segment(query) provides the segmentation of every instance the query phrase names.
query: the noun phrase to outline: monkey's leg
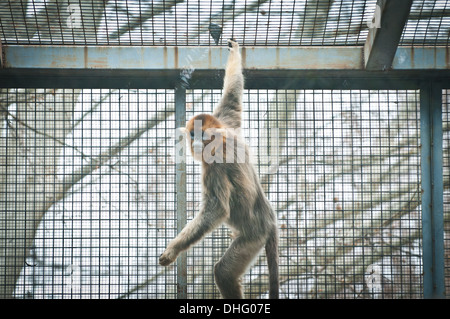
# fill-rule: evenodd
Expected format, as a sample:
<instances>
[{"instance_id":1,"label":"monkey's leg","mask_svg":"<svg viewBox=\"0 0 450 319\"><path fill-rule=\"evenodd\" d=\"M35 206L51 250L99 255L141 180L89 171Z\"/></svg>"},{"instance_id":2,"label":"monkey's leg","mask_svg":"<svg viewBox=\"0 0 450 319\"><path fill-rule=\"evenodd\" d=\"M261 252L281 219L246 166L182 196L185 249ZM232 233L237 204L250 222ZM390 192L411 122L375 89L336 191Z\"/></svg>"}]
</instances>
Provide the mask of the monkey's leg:
<instances>
[{"instance_id":1,"label":"monkey's leg","mask_svg":"<svg viewBox=\"0 0 450 319\"><path fill-rule=\"evenodd\" d=\"M241 277L245 272L251 263L257 256L266 242L260 241L251 241L242 237L238 237L233 241L228 249L219 261L215 264L214 273L216 285L217 285L220 292L225 299L242 299L243 297L242 289L240 281L241 281Z\"/></svg>"}]
</instances>

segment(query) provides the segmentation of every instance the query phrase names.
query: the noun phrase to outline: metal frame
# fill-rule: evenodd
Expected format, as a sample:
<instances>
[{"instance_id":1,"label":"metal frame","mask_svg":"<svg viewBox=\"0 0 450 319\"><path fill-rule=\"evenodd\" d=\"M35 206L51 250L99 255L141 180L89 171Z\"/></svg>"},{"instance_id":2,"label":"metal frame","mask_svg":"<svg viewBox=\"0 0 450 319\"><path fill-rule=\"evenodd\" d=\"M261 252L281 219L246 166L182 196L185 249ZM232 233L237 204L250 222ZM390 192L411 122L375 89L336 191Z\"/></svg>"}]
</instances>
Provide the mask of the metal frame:
<instances>
[{"instance_id":1,"label":"metal frame","mask_svg":"<svg viewBox=\"0 0 450 319\"><path fill-rule=\"evenodd\" d=\"M3 50L2 41L0 37L0 69L4 67L3 54L4 51Z\"/></svg>"},{"instance_id":2,"label":"metal frame","mask_svg":"<svg viewBox=\"0 0 450 319\"><path fill-rule=\"evenodd\" d=\"M32 69L109 70L174 70L186 68L191 69L222 70L229 52L225 48L212 47L208 48L190 47L124 47L84 46L62 46L13 45L4 47L4 68ZM244 68L251 70L361 70L382 71L391 69L396 70L450 69L450 47L402 47L392 46L388 47L386 43L395 41L385 39L377 35L376 40L384 45L378 50L376 44L369 40L365 47L242 47L242 54Z\"/></svg>"},{"instance_id":3,"label":"metal frame","mask_svg":"<svg viewBox=\"0 0 450 319\"><path fill-rule=\"evenodd\" d=\"M186 207L186 196L187 192L186 173L186 154L177 154L178 156L182 156L182 160L176 162L176 202L177 224L177 233L181 232L184 226L187 222ZM187 253L182 251L177 260L177 299L187 299ZM176 128L183 127L186 121L186 90L179 86L175 90L175 120Z\"/></svg>"},{"instance_id":4,"label":"metal frame","mask_svg":"<svg viewBox=\"0 0 450 319\"><path fill-rule=\"evenodd\" d=\"M444 274L442 124L442 91L450 81L450 47L397 47L413 1L394 1L378 0L375 23L370 30L364 47L243 47L242 52L247 88L294 89L420 89L420 107L423 255L424 275L424 298L441 298L445 297ZM191 88L221 88L225 61L228 54L226 48L210 47L186 47L52 46L18 45L0 46L0 88L24 87L33 88L160 88L175 89L175 114L177 127L184 126L186 110L186 88L180 85L180 76L183 69L194 70L187 84ZM186 224L186 163L181 161L176 167L178 231ZM187 298L187 265L186 254L182 254L177 262L178 286L178 298Z\"/></svg>"},{"instance_id":5,"label":"metal frame","mask_svg":"<svg viewBox=\"0 0 450 319\"><path fill-rule=\"evenodd\" d=\"M421 163L423 231L424 298L445 298L444 275L443 214L442 109L442 91L450 81L450 71L445 70L423 73L419 71L402 71L380 72L354 71L301 71L247 70L246 88L299 89L420 89L421 97ZM127 88L131 87L142 88L175 88L176 126L181 126L185 123L186 89L178 85L181 70L161 70L153 71L133 70L81 70L68 72L63 70L3 69L0 73L0 87L41 87L54 88L59 87L84 88L88 87L105 88ZM176 166L178 228L182 228L185 223L186 165L182 163ZM200 70L195 72L189 83L191 88L221 88L223 72L211 70ZM182 255L178 262L178 298L186 298L187 289L186 276L186 255Z\"/></svg>"},{"instance_id":6,"label":"metal frame","mask_svg":"<svg viewBox=\"0 0 450 319\"><path fill-rule=\"evenodd\" d=\"M424 296L428 298L444 298L445 294L444 275L444 236L443 201L443 159L442 138L443 134L442 129L442 89L432 83L421 89L421 97L420 101L421 107L420 113L421 123L421 170L422 192L422 221L423 243L424 287Z\"/></svg>"}]
</instances>

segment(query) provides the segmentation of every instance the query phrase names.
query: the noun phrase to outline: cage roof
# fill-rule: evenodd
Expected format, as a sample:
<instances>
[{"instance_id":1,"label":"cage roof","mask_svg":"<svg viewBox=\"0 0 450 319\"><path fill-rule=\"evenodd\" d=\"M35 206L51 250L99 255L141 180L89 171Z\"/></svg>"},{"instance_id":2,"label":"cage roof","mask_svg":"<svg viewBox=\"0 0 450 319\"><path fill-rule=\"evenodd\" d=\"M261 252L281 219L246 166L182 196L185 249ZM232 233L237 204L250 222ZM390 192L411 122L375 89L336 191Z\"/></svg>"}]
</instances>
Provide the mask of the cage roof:
<instances>
[{"instance_id":1,"label":"cage roof","mask_svg":"<svg viewBox=\"0 0 450 319\"><path fill-rule=\"evenodd\" d=\"M10 45L17 44L21 45L36 44L68 45L191 46L207 46L224 45L227 38L236 38L243 46L359 46L365 43L369 28L377 8L377 0L346 1L342 0L226 0L219 1L205 0L162 0L158 1L144 0L73 0L59 1L37 0L8 0L0 2L0 35L3 44ZM435 46L448 46L450 33L450 9L449 0L414 0L400 40L400 45Z\"/></svg>"}]
</instances>

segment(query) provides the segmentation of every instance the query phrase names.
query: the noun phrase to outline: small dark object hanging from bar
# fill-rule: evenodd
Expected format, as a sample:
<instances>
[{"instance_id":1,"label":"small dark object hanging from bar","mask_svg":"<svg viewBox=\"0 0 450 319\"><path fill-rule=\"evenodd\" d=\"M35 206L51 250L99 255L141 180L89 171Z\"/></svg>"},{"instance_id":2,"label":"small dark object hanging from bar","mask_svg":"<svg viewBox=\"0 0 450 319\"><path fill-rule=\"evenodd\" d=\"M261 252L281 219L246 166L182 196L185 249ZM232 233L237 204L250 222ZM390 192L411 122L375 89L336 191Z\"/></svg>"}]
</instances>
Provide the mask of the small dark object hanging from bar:
<instances>
[{"instance_id":1,"label":"small dark object hanging from bar","mask_svg":"<svg viewBox=\"0 0 450 319\"><path fill-rule=\"evenodd\" d=\"M216 45L218 44L222 33L222 26L219 25L211 22L208 28L211 36L213 38Z\"/></svg>"}]
</instances>

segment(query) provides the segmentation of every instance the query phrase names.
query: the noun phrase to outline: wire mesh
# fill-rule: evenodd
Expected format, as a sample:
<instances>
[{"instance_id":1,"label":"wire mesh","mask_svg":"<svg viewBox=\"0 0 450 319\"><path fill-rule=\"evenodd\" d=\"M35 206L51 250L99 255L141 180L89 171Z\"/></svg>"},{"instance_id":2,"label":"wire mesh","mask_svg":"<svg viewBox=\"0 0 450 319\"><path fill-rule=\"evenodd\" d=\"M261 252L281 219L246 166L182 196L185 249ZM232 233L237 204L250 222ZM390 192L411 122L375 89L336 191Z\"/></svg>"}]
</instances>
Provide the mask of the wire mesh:
<instances>
[{"instance_id":1,"label":"wire mesh","mask_svg":"<svg viewBox=\"0 0 450 319\"><path fill-rule=\"evenodd\" d=\"M406 24L400 41L400 45L419 45L436 46L441 45L448 46L450 37L450 4L448 0L440 1L418 0L414 0L407 23Z\"/></svg>"},{"instance_id":2,"label":"wire mesh","mask_svg":"<svg viewBox=\"0 0 450 319\"><path fill-rule=\"evenodd\" d=\"M174 129L173 112L173 90L58 90L20 89L11 91L7 96L8 111L2 127L2 161L6 161L1 184L2 194L2 238L15 241L12 247L4 241L1 249L2 262L0 276L4 280L0 292L7 291L15 279L14 269L23 269L15 287L15 296L23 298L119 298L145 295L152 298L176 296L174 275L159 268L156 262L166 239L174 237L175 207L174 166L169 155L173 147L173 139L167 138ZM23 253L17 246L25 237L31 249L25 261L21 260ZM145 286L140 290L138 285L157 277L155 286ZM162 279L165 283L164 293L155 288ZM28 225L22 223L30 218Z\"/></svg>"},{"instance_id":3,"label":"wire mesh","mask_svg":"<svg viewBox=\"0 0 450 319\"><path fill-rule=\"evenodd\" d=\"M421 298L422 284L421 242L419 132L418 91L324 91L248 90L244 100L244 135L253 147L262 184L278 213L281 238L281 258L282 298ZM249 297L267 296L267 269L262 255L242 281ZM210 112L220 97L220 91L193 91L193 97L188 106L188 118L198 113ZM278 141L276 150L267 148L266 131L276 134ZM192 196L199 196L198 171L192 175ZM223 242L222 251L230 241L221 228L217 243ZM275 159L279 166L276 174L272 175L267 158ZM204 246L199 245L199 256L204 260ZM203 293L199 297L217 296Z\"/></svg>"},{"instance_id":4,"label":"wire mesh","mask_svg":"<svg viewBox=\"0 0 450 319\"><path fill-rule=\"evenodd\" d=\"M1 294L13 289L16 298L177 298L177 267L162 268L158 264L158 257L177 231L174 135L175 131L174 90L36 89L2 90L4 110L1 145L2 165L0 238L7 238L0 247L0 256L5 262L0 266ZM422 294L422 255L421 240L419 95L417 90L259 90L246 90L244 97L244 135L251 147L263 187L277 212L280 230L280 254L281 298L420 298ZM187 269L188 298L220 298L212 278L213 265L230 243L229 229L220 227L188 252ZM267 268L263 252L242 280L247 298L267 297ZM188 90L186 94L186 118L212 110L220 98L222 90ZM197 213L200 201L199 165L188 155L186 212L188 221ZM32 249L24 259L23 241Z\"/></svg>"},{"instance_id":5,"label":"wire mesh","mask_svg":"<svg viewBox=\"0 0 450 319\"><path fill-rule=\"evenodd\" d=\"M341 0L332 1L324 0L290 0L278 1L256 0L236 1L188 0L184 1L174 0L151 1L145 0L116 0L112 1L90 0L42 1L34 0L9 0L0 2L0 33L3 44L96 45L121 45L182 46L191 45L210 46L216 44L213 33L218 35L217 45L226 45L226 39L233 37L243 46L281 46L342 45L351 46L364 44L368 33L368 24L375 12L376 0L347 1ZM450 22L448 0L415 0L400 44L437 45L448 45Z\"/></svg>"},{"instance_id":6,"label":"wire mesh","mask_svg":"<svg viewBox=\"0 0 450 319\"><path fill-rule=\"evenodd\" d=\"M419 297L421 293L420 225L419 164L418 95L416 91L338 91L316 90L312 91L267 91L265 102L257 91L253 92L258 100L257 109L249 116L260 121L259 114L267 112L265 118L270 126L277 125L286 146L281 156L279 169L273 178L277 182L267 186L269 196L277 208L282 240L282 276L288 279L283 282L282 291L285 297L310 298L378 298ZM257 150L264 149L264 145L257 145ZM407 248L402 247L407 240Z\"/></svg>"}]
</instances>

